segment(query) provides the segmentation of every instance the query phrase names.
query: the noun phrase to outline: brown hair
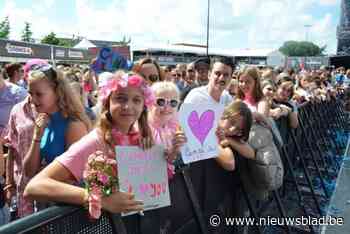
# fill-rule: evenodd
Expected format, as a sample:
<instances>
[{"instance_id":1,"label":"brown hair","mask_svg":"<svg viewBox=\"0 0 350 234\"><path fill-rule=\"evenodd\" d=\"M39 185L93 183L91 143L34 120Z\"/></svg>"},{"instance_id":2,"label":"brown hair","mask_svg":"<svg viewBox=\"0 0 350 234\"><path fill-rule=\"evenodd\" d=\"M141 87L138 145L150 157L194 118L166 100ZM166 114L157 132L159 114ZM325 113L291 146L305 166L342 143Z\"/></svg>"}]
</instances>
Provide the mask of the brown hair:
<instances>
[{"instance_id":1,"label":"brown hair","mask_svg":"<svg viewBox=\"0 0 350 234\"><path fill-rule=\"evenodd\" d=\"M157 81L163 81L165 76L164 72L160 67L156 60L153 59L149 57L145 57L138 62L136 66L134 66L133 71L137 73L143 75L139 72L141 71L142 65L147 64L151 64L155 65L156 68L158 72L159 80Z\"/></svg>"},{"instance_id":2,"label":"brown hair","mask_svg":"<svg viewBox=\"0 0 350 234\"><path fill-rule=\"evenodd\" d=\"M101 130L103 138L107 144L113 148L116 144L113 139L112 134L111 134L113 126L113 122L112 117L109 110L110 108L110 99L112 92L111 93L103 103L102 106L101 114L97 124L97 127ZM154 143L152 135L151 129L148 123L148 112L146 107L145 106L142 112L140 117L137 122L137 125L142 139L150 139L151 141L151 145L155 144ZM115 78L123 76L126 73L120 70L115 73ZM127 74L135 74L130 72Z\"/></svg>"},{"instance_id":3,"label":"brown hair","mask_svg":"<svg viewBox=\"0 0 350 234\"><path fill-rule=\"evenodd\" d=\"M289 81L284 81L286 82L282 82L278 87L279 88L285 89L283 88L289 89L290 93L290 94L289 98L293 97L294 93L294 86L293 82Z\"/></svg>"},{"instance_id":4,"label":"brown hair","mask_svg":"<svg viewBox=\"0 0 350 234\"><path fill-rule=\"evenodd\" d=\"M222 115L222 119L226 119L236 114L238 114L243 117L242 118L244 121L243 133L242 140L247 141L248 141L249 137L250 130L253 122L253 119L251 111L245 103L241 101L235 101L231 103L225 108L225 109Z\"/></svg>"},{"instance_id":5,"label":"brown hair","mask_svg":"<svg viewBox=\"0 0 350 234\"><path fill-rule=\"evenodd\" d=\"M273 81L269 79L264 79L266 80L261 81L261 85L260 85L262 90L267 86L269 85L273 87L274 90L276 90L276 85Z\"/></svg>"},{"instance_id":6,"label":"brown hair","mask_svg":"<svg viewBox=\"0 0 350 234\"><path fill-rule=\"evenodd\" d=\"M21 69L22 65L18 63L12 63L5 66L5 71L8 78L11 79L14 75L15 72Z\"/></svg>"},{"instance_id":7,"label":"brown hair","mask_svg":"<svg viewBox=\"0 0 350 234\"><path fill-rule=\"evenodd\" d=\"M260 84L260 77L258 69L254 67L248 66L244 68L244 69L238 76L238 82L242 76L248 76L252 78L255 82L254 90L253 91L253 95L252 95L256 103L258 103L261 99L262 101L263 95L262 90ZM245 96L243 92L239 87L238 90L237 97L240 99L244 100Z\"/></svg>"}]
</instances>

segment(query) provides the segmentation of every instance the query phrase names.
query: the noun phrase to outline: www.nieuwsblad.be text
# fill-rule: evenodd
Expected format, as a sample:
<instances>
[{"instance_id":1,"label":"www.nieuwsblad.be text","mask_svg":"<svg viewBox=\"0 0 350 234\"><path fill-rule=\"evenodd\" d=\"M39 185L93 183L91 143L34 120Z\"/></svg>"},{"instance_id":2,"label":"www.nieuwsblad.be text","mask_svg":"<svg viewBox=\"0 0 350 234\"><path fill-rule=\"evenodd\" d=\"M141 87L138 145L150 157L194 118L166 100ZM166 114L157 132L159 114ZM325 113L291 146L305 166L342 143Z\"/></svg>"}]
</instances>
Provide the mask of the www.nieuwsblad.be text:
<instances>
[{"instance_id":1,"label":"www.nieuwsblad.be text","mask_svg":"<svg viewBox=\"0 0 350 234\"><path fill-rule=\"evenodd\" d=\"M218 215L212 215L209 220L210 226L217 227L221 225L232 226L286 226L284 225L291 226L309 225L313 226L326 225L332 226L339 225L344 225L344 217L325 217L327 216L317 218L308 216L307 217L303 216L299 217L288 217L284 218L267 216L267 217L256 218L250 217L226 217L222 218Z\"/></svg>"}]
</instances>

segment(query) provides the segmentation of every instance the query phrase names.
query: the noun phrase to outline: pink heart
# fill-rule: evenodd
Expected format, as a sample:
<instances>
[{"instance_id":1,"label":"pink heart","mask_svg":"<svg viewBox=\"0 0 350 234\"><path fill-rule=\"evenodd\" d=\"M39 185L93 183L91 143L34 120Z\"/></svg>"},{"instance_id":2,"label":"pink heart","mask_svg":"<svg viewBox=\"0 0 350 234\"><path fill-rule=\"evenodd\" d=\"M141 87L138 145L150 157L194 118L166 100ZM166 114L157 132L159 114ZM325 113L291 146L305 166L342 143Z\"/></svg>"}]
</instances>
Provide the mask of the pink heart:
<instances>
[{"instance_id":1,"label":"pink heart","mask_svg":"<svg viewBox=\"0 0 350 234\"><path fill-rule=\"evenodd\" d=\"M192 111L189 116L188 119L188 124L192 132L197 139L201 142L202 146L208 134L212 128L213 127L214 119L215 116L214 111L210 110L206 110L208 111L203 112L199 119L197 111Z\"/></svg>"}]
</instances>

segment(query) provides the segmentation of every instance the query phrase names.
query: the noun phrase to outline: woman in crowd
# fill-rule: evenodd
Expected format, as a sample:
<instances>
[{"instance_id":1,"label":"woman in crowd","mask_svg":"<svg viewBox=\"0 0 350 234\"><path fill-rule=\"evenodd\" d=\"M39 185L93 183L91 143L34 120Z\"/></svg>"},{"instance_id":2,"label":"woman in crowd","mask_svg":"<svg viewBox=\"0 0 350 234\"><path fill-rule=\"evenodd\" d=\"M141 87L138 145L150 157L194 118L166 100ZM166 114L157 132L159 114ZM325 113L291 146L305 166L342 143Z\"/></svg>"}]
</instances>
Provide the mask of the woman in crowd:
<instances>
[{"instance_id":1,"label":"woman in crowd","mask_svg":"<svg viewBox=\"0 0 350 234\"><path fill-rule=\"evenodd\" d=\"M22 65L18 63L12 63L5 66L5 72L10 82L14 84L22 86L23 84L23 78L24 72L22 68Z\"/></svg>"},{"instance_id":2,"label":"woman in crowd","mask_svg":"<svg viewBox=\"0 0 350 234\"><path fill-rule=\"evenodd\" d=\"M259 71L254 67L248 67L243 68L245 69L239 74L238 79L238 83L239 81L238 87L237 98L241 99L249 107L253 114L253 118L257 121L269 125L266 120L270 113L270 109L268 101L265 99L261 88Z\"/></svg>"},{"instance_id":3,"label":"woman in crowd","mask_svg":"<svg viewBox=\"0 0 350 234\"><path fill-rule=\"evenodd\" d=\"M274 119L278 119L281 115L282 113L282 109L277 106L273 104L273 99L275 96L276 90L276 86L272 80L264 80L261 82L261 86L263 94L265 99L268 103L270 110L268 115Z\"/></svg>"},{"instance_id":4,"label":"woman in crowd","mask_svg":"<svg viewBox=\"0 0 350 234\"><path fill-rule=\"evenodd\" d=\"M86 94L85 96L83 88L80 82L78 82L72 81L74 82L70 82L70 87L72 88L73 92L78 95L80 100L82 104L83 105L84 105L86 98ZM87 107L89 106L84 106L85 112L89 118L92 123L94 123L96 119L96 116L92 109L93 108Z\"/></svg>"},{"instance_id":5,"label":"woman in crowd","mask_svg":"<svg viewBox=\"0 0 350 234\"><path fill-rule=\"evenodd\" d=\"M302 103L306 101L310 101L312 100L312 96L310 92L309 91L309 84L311 83L312 79L312 78L307 72L303 73L298 76L298 80L297 85L295 91L295 99L296 99L298 103Z\"/></svg>"},{"instance_id":6,"label":"woman in crowd","mask_svg":"<svg viewBox=\"0 0 350 234\"><path fill-rule=\"evenodd\" d=\"M286 131L291 128L297 128L299 124L298 119L298 112L296 104L292 101L291 100L294 90L294 84L290 81L285 81L278 86L276 94L273 100L273 105L274 107L279 109L279 113L275 117L275 119L278 119L277 124L283 141L286 142L287 138L288 132L283 132L282 130Z\"/></svg>"},{"instance_id":7,"label":"woman in crowd","mask_svg":"<svg viewBox=\"0 0 350 234\"><path fill-rule=\"evenodd\" d=\"M115 159L115 146L120 145L137 145L146 148L150 148L153 144L152 134L147 119L147 109L154 103L154 97L153 93L141 76L131 73L126 73L119 71L112 80L108 81L106 85L101 89L100 96L103 102L101 116L96 128L86 136L72 146L63 154L31 180L25 191L25 197L43 201L57 201L74 204L83 205L87 204L88 200L88 195L83 188L71 184L74 182L80 182L82 178L84 169L89 156L97 151L101 151L108 157ZM102 197L101 205L103 209L113 213L139 211L143 209L143 203L135 200L134 194L118 191L107 197Z\"/></svg>"},{"instance_id":8,"label":"woman in crowd","mask_svg":"<svg viewBox=\"0 0 350 234\"><path fill-rule=\"evenodd\" d=\"M156 144L163 144L166 149L166 156L169 162L168 167L168 174L171 179L174 172L174 167L171 163L175 160L180 152L180 147L186 142L186 138L183 132L180 130L177 115L177 109L179 104L179 100L180 94L178 88L173 82L165 81L154 83L151 87L155 95L155 102L150 109L148 118L150 126L151 126L152 134Z\"/></svg>"},{"instance_id":9,"label":"woman in crowd","mask_svg":"<svg viewBox=\"0 0 350 234\"><path fill-rule=\"evenodd\" d=\"M27 95L27 91L25 89L5 80L1 71L0 74L0 136L6 133L2 132L6 129L11 111L14 105L24 100Z\"/></svg>"},{"instance_id":10,"label":"woman in crowd","mask_svg":"<svg viewBox=\"0 0 350 234\"><path fill-rule=\"evenodd\" d=\"M55 157L61 154L73 143L78 140L87 133L90 127L90 123L78 98L72 91L61 72L56 72L49 64L32 64L28 77L29 97L22 102L16 105L12 110L9 122L9 132L8 136L10 145L9 156L9 164L6 174L6 182L7 188L11 189L16 188L17 198L18 216L23 217L33 212L33 203L23 198L23 192L26 184L40 169L40 168L53 161Z\"/></svg>"},{"instance_id":11,"label":"woman in crowd","mask_svg":"<svg viewBox=\"0 0 350 234\"><path fill-rule=\"evenodd\" d=\"M133 69L133 71L137 73L142 75L148 84L150 85L158 81L160 81L164 80L164 74L161 69L159 65L154 59L150 58L146 57L148 58L141 59L138 63Z\"/></svg>"}]
</instances>

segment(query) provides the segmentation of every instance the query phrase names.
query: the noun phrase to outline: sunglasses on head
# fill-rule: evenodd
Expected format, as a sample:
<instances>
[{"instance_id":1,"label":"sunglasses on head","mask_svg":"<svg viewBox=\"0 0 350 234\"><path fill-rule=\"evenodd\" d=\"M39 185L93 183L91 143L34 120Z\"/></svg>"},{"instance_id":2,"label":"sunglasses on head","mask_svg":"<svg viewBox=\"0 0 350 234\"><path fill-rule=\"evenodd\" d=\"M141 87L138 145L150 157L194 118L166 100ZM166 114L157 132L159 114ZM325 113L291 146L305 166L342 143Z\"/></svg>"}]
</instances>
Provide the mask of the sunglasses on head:
<instances>
[{"instance_id":1,"label":"sunglasses on head","mask_svg":"<svg viewBox=\"0 0 350 234\"><path fill-rule=\"evenodd\" d=\"M56 72L51 65L47 64L33 64L34 65L30 66L30 69L28 70L33 71L39 71L44 73L47 78L52 77L57 78L57 74Z\"/></svg>"},{"instance_id":2,"label":"sunglasses on head","mask_svg":"<svg viewBox=\"0 0 350 234\"><path fill-rule=\"evenodd\" d=\"M164 107L165 105L169 105L173 108L176 108L178 104L178 100L174 99L168 100L169 99L159 98L156 101L157 105L160 107Z\"/></svg>"}]
</instances>

